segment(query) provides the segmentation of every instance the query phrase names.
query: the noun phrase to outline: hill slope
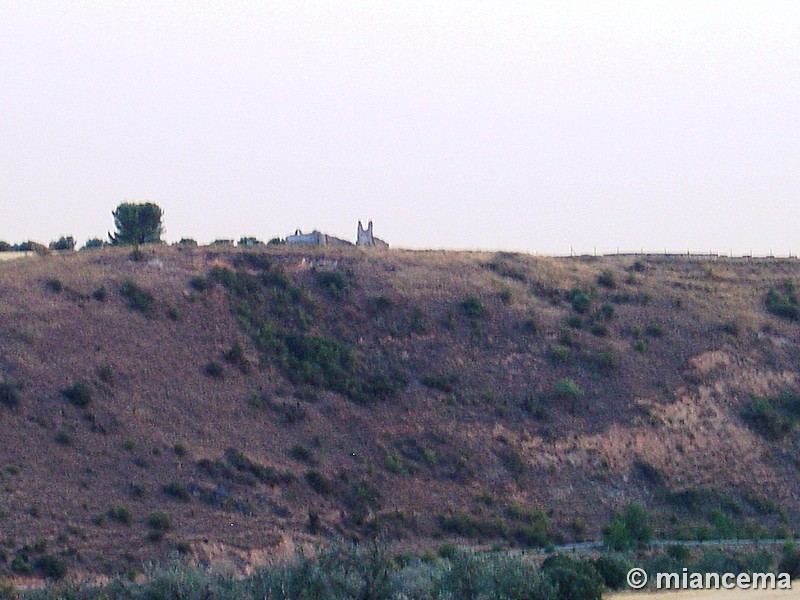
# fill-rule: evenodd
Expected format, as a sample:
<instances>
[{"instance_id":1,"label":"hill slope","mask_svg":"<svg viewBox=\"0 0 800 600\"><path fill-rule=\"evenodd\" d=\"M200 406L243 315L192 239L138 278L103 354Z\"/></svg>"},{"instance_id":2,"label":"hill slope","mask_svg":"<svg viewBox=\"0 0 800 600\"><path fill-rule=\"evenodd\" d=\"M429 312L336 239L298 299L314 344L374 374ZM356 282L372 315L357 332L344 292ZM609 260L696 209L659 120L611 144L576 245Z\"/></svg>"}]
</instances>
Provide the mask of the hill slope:
<instances>
[{"instance_id":1,"label":"hill slope","mask_svg":"<svg viewBox=\"0 0 800 600\"><path fill-rule=\"evenodd\" d=\"M795 528L798 518L798 437L792 420L797 411L796 390L800 334L786 280L800 277L797 261L692 260L682 257L545 258L508 254L269 248L258 250L152 247L136 263L120 248L0 263L0 526L0 572L24 572L41 555L54 555L78 571L119 571L177 549L202 559L237 558L246 563L318 538L380 535L409 548L434 547L446 540L523 545L597 538L614 511L633 501L652 509L659 533L666 536L748 535Z\"/></svg>"}]
</instances>

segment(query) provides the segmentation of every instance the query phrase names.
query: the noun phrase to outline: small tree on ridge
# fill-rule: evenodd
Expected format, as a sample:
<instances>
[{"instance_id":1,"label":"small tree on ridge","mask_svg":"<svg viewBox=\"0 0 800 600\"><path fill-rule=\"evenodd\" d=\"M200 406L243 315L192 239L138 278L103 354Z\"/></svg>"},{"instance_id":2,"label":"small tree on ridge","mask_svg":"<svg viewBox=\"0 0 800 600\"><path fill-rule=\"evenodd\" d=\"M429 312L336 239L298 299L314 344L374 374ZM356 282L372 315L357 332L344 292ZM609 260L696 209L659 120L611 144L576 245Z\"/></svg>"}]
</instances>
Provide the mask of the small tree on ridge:
<instances>
[{"instance_id":1,"label":"small tree on ridge","mask_svg":"<svg viewBox=\"0 0 800 600\"><path fill-rule=\"evenodd\" d=\"M150 243L160 243L164 228L162 224L163 211L159 206L151 202L143 203L134 203L126 202L119 205L112 213L117 230L115 234L108 233L111 245L136 245Z\"/></svg>"}]
</instances>

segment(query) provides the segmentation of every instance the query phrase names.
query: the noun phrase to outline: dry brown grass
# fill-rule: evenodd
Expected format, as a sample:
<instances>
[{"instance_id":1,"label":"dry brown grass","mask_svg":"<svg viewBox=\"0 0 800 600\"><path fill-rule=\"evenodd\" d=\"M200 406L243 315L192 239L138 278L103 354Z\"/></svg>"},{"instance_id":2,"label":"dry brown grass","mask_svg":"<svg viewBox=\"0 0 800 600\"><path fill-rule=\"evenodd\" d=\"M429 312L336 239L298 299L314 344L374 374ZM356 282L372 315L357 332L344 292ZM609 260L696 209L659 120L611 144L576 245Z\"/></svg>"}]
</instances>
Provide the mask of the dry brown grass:
<instances>
[{"instance_id":1,"label":"dry brown grass","mask_svg":"<svg viewBox=\"0 0 800 600\"><path fill-rule=\"evenodd\" d=\"M52 553L70 553L72 564L95 570L121 569L187 541L194 548L232 548L239 552L307 542L308 511L318 511L325 535L363 536L379 530L418 547L441 544L436 514L464 510L486 517L501 516L509 501L549 509L556 539L572 539L574 519L584 518L594 538L615 508L632 500L659 507L659 493L634 470L638 461L655 466L669 489L714 487L736 496L758 493L796 517L800 474L780 453L793 451L789 440L779 447L756 436L739 418L739 408L752 397L795 385L797 325L765 313L762 296L770 286L800 274L797 261L644 259L644 271L633 271L634 257L561 259L501 254L285 248L263 249L318 306L308 333L334 338L353 349L365 365L400 368L410 381L398 400L363 407L331 391L319 390L311 399L269 363L245 375L222 358L236 341L254 365L259 354L232 314L224 290L193 291L188 282L216 265L232 265L238 249L147 247L144 262L130 262L128 249L115 248L7 262L0 265L0 377L23 385L17 409L0 408L0 507L8 515L2 523L8 556L23 545L46 539ZM222 510L199 501L177 502L159 491L168 482L219 488L196 464L200 459L221 460L227 448L239 449L257 463L296 473L296 482L274 486L224 483L233 500ZM571 309L564 295L573 288L595 289L594 308L610 302L616 310L606 338L566 326ZM335 493L323 497L304 484L304 467L288 455L295 443L314 449L318 469L335 482ZM333 299L314 281L313 268L321 263L352 278L352 291L342 300ZM155 296L155 311L149 317L128 309L117 289L126 277ZM307 417L289 424L275 410L252 408L247 397L265 393L274 403L302 403ZM574 378L586 393L573 407L561 406L547 397L555 381ZM59 391L77 379L90 383L94 396L85 411L64 403ZM160 544L148 542L147 516L160 509L170 513L174 525ZM382 496L356 519L350 516L353 490L366 483ZM632 329L657 322L664 335L647 338L648 350L635 352ZM549 347L562 342L566 331L572 339L569 361L559 365L549 358ZM458 376L453 394L424 386L425 376ZM459 307L466 295L478 296L487 314L470 320ZM523 458L523 475L510 473L500 456L509 445ZM129 507L133 523L129 527L100 516L121 503ZM540 397L547 419L535 420L523 408L531 395ZM601 351L613 354L617 366L605 373L593 362ZM202 369L211 360L224 366L223 379L209 378ZM595 286L600 272L613 271L616 289ZM497 501L489 507L474 498L488 489ZM389 453L402 459L399 473L386 468ZM52 441L59 430L71 434L68 446ZM774 527L775 516L745 515ZM64 284L60 294L46 288L52 278ZM731 321L739 326L736 336L719 329ZM108 295L102 303L91 296L103 285ZM377 296L390 299L389 308L375 309ZM535 334L524 329L532 315L539 326ZM132 497L131 484L144 492Z\"/></svg>"}]
</instances>

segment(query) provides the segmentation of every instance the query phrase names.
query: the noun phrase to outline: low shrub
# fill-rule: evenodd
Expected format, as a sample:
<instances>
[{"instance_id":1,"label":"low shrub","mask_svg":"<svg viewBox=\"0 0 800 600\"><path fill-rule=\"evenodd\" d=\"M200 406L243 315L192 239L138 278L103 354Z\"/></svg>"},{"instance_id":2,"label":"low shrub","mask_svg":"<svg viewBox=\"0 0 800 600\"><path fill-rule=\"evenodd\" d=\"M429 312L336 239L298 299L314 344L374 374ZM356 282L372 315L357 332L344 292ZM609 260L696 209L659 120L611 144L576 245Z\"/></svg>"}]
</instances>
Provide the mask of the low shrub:
<instances>
[{"instance_id":1,"label":"low shrub","mask_svg":"<svg viewBox=\"0 0 800 600\"><path fill-rule=\"evenodd\" d=\"M161 488L162 493L163 493L171 498L185 502L187 502L192 498L186 485L182 483L173 481L166 484Z\"/></svg>"},{"instance_id":2,"label":"low shrub","mask_svg":"<svg viewBox=\"0 0 800 600\"><path fill-rule=\"evenodd\" d=\"M244 352L243 348L237 340L224 355L224 359L230 364L235 366L244 374L250 373L251 365Z\"/></svg>"},{"instance_id":3,"label":"low shrub","mask_svg":"<svg viewBox=\"0 0 800 600\"><path fill-rule=\"evenodd\" d=\"M459 376L454 373L446 375L431 375L425 376L421 379L421 383L427 387L447 393L451 393L455 392Z\"/></svg>"},{"instance_id":4,"label":"low shrub","mask_svg":"<svg viewBox=\"0 0 800 600\"><path fill-rule=\"evenodd\" d=\"M59 293L63 290L64 286L61 280L57 279L50 279L45 283L45 287L49 290L55 293Z\"/></svg>"},{"instance_id":5,"label":"low shrub","mask_svg":"<svg viewBox=\"0 0 800 600\"><path fill-rule=\"evenodd\" d=\"M224 379L224 370L222 366L218 363L214 361L209 361L203 368L203 373L208 376L212 378L220 380Z\"/></svg>"},{"instance_id":6,"label":"low shrub","mask_svg":"<svg viewBox=\"0 0 800 600\"><path fill-rule=\"evenodd\" d=\"M575 400L583 396L583 391L579 385L572 379L560 379L555 384L552 390L553 397L559 400Z\"/></svg>"},{"instance_id":7,"label":"low shrub","mask_svg":"<svg viewBox=\"0 0 800 600\"><path fill-rule=\"evenodd\" d=\"M597 283L600 285L609 289L614 289L617 285L616 278L613 272L609 270L605 270L597 277Z\"/></svg>"},{"instance_id":8,"label":"low shrub","mask_svg":"<svg viewBox=\"0 0 800 600\"><path fill-rule=\"evenodd\" d=\"M289 451L289 456L295 460L300 462L309 463L313 461L313 455L312 451L301 444L295 444Z\"/></svg>"},{"instance_id":9,"label":"low shrub","mask_svg":"<svg viewBox=\"0 0 800 600\"><path fill-rule=\"evenodd\" d=\"M663 335L663 330L660 324L656 322L651 322L647 324L644 330L645 335L654 338L661 338Z\"/></svg>"},{"instance_id":10,"label":"low shrub","mask_svg":"<svg viewBox=\"0 0 800 600\"><path fill-rule=\"evenodd\" d=\"M19 405L20 399L20 386L10 382L0 382L0 403L8 407L13 408Z\"/></svg>"},{"instance_id":11,"label":"low shrub","mask_svg":"<svg viewBox=\"0 0 800 600\"><path fill-rule=\"evenodd\" d=\"M126 507L122 505L119 505L109 510L107 514L108 518L126 526L131 524L132 520L130 510Z\"/></svg>"},{"instance_id":12,"label":"low shrub","mask_svg":"<svg viewBox=\"0 0 800 600\"><path fill-rule=\"evenodd\" d=\"M780 317L792 320L800 320L800 306L796 292L796 288L793 281L787 280L782 286L771 288L766 295L764 301L768 312Z\"/></svg>"},{"instance_id":13,"label":"low shrub","mask_svg":"<svg viewBox=\"0 0 800 600\"><path fill-rule=\"evenodd\" d=\"M608 546L615 550L623 550L648 543L652 540L654 532L651 514L639 504L631 503L621 512L615 514L610 522L603 530L603 539Z\"/></svg>"},{"instance_id":14,"label":"low shrub","mask_svg":"<svg viewBox=\"0 0 800 600\"><path fill-rule=\"evenodd\" d=\"M51 555L44 555L37 558L34 563L34 568L46 578L58 580L62 579L66 574L68 569L66 563L62 560Z\"/></svg>"},{"instance_id":15,"label":"low shrub","mask_svg":"<svg viewBox=\"0 0 800 600\"><path fill-rule=\"evenodd\" d=\"M92 298L100 302L104 302L107 297L107 291L104 285L92 291Z\"/></svg>"},{"instance_id":16,"label":"low shrub","mask_svg":"<svg viewBox=\"0 0 800 600\"><path fill-rule=\"evenodd\" d=\"M548 355L551 360L555 363L561 364L565 363L569 360L571 351L569 347L559 344L557 344L550 347L548 351Z\"/></svg>"},{"instance_id":17,"label":"low shrub","mask_svg":"<svg viewBox=\"0 0 800 600\"><path fill-rule=\"evenodd\" d=\"M83 408L87 407L91 401L92 397L92 391L90 386L86 383L82 381L76 381L66 388L62 389L61 392L62 396L72 404L78 407Z\"/></svg>"},{"instance_id":18,"label":"low shrub","mask_svg":"<svg viewBox=\"0 0 800 600\"><path fill-rule=\"evenodd\" d=\"M170 517L165 513L161 511L150 513L148 520L148 526L153 529L164 531L171 529L172 525Z\"/></svg>"},{"instance_id":19,"label":"low shrub","mask_svg":"<svg viewBox=\"0 0 800 600\"><path fill-rule=\"evenodd\" d=\"M342 273L334 271L324 271L316 273L316 279L320 286L328 292L332 297L339 299L343 298L349 292L350 286L348 279Z\"/></svg>"},{"instance_id":20,"label":"low shrub","mask_svg":"<svg viewBox=\"0 0 800 600\"><path fill-rule=\"evenodd\" d=\"M481 318L485 313L485 309L480 299L475 295L469 295L461 301L460 306L463 314L469 318L474 319Z\"/></svg>"},{"instance_id":21,"label":"low shrub","mask_svg":"<svg viewBox=\"0 0 800 600\"><path fill-rule=\"evenodd\" d=\"M800 403L800 398L796 395L786 395L773 398L757 398L743 408L741 412L742 417L755 431L768 440L775 441L782 439L785 435L794 430L796 423L796 417Z\"/></svg>"},{"instance_id":22,"label":"low shrub","mask_svg":"<svg viewBox=\"0 0 800 600\"><path fill-rule=\"evenodd\" d=\"M151 293L139 287L131 279L125 279L122 283L119 291L121 296L127 300L129 309L136 311L148 316L153 313L155 306L155 298Z\"/></svg>"},{"instance_id":23,"label":"low shrub","mask_svg":"<svg viewBox=\"0 0 800 600\"><path fill-rule=\"evenodd\" d=\"M333 491L333 483L327 477L317 470L310 470L305 473L305 479L308 484L313 490L321 495L330 495Z\"/></svg>"},{"instance_id":24,"label":"low shrub","mask_svg":"<svg viewBox=\"0 0 800 600\"><path fill-rule=\"evenodd\" d=\"M587 293L582 290L575 288L568 293L568 299L571 304L574 311L581 314L585 314L588 313L591 305L591 298Z\"/></svg>"}]
</instances>

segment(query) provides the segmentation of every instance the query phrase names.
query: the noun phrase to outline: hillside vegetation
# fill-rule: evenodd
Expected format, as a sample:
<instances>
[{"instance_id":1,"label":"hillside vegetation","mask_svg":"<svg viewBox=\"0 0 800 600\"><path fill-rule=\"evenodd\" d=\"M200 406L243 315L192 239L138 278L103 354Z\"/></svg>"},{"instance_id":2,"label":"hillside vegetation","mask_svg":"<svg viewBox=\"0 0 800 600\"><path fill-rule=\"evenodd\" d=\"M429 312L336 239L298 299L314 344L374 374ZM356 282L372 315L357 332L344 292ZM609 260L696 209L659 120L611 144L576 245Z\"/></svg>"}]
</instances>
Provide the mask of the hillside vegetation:
<instances>
[{"instance_id":1,"label":"hillside vegetation","mask_svg":"<svg viewBox=\"0 0 800 600\"><path fill-rule=\"evenodd\" d=\"M700 260L683 257L538 258L519 254L268 248L252 249L145 246L136 255L123 248L108 248L0 263L0 574L61 576L63 571L120 573L176 551L202 562L224 560L243 567L320 540L380 538L398 548L420 552L449 542L529 548L602 537L623 547L645 519L657 537L694 539L790 535L798 525L800 383L795 369L800 357L800 313L793 281L800 281L800 263L793 260Z\"/></svg>"}]
</instances>

